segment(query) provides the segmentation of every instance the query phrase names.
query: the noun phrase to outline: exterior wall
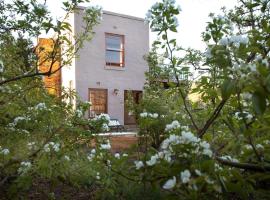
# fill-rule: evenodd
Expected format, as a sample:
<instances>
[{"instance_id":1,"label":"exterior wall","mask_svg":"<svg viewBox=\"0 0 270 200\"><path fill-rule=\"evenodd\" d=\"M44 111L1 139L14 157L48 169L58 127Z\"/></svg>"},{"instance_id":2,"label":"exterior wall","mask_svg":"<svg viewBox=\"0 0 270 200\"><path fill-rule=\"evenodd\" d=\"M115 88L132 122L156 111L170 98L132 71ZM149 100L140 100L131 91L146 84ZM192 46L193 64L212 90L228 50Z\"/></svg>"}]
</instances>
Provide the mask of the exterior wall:
<instances>
[{"instance_id":1,"label":"exterior wall","mask_svg":"<svg viewBox=\"0 0 270 200\"><path fill-rule=\"evenodd\" d=\"M56 71L56 72L49 76L45 76L43 77L44 85L47 90L50 94L59 96L61 92L61 70L57 70L60 68L61 64L61 59L60 57L61 53L60 48L56 48L57 54L55 60L49 59L48 56L52 54L55 48L55 44L53 39L49 38L39 38L38 43L38 47L43 49L42 51L38 50L39 58L39 70L44 73L48 72L51 66L52 62L54 62L52 66L52 71Z\"/></svg>"},{"instance_id":2,"label":"exterior wall","mask_svg":"<svg viewBox=\"0 0 270 200\"><path fill-rule=\"evenodd\" d=\"M62 87L64 87L66 89L70 89L72 90L76 88L75 73L75 59L76 58L72 59L71 63L69 66L65 66L61 69L62 77ZM72 32L69 32L65 33L67 37L68 37L72 40L75 31L74 22L74 15L72 12L68 17L66 21L73 26L71 26L71 28ZM65 45L63 45L62 50L63 53L67 50ZM73 43L75 42L73 41L72 41ZM64 54L63 56L65 56Z\"/></svg>"},{"instance_id":3,"label":"exterior wall","mask_svg":"<svg viewBox=\"0 0 270 200\"><path fill-rule=\"evenodd\" d=\"M124 90L142 90L145 82L145 77L144 73L148 70L147 62L142 57L149 52L149 29L147 24L144 24L144 20L139 18L108 12L103 12L103 19L99 25L94 29L95 35L90 42L85 43L84 48L80 50L79 54L80 56L75 60L76 80L76 90L82 100L87 102L89 99L88 88L97 88L108 89L108 114L113 118L117 118L121 124L124 124ZM105 61L105 33L112 33L122 35L124 35L125 60L125 65L123 68L117 67L107 67ZM83 10L80 10L80 14L75 14L75 33L81 32L83 25L82 16ZM119 90L118 95L114 94L115 89Z\"/></svg>"}]
</instances>

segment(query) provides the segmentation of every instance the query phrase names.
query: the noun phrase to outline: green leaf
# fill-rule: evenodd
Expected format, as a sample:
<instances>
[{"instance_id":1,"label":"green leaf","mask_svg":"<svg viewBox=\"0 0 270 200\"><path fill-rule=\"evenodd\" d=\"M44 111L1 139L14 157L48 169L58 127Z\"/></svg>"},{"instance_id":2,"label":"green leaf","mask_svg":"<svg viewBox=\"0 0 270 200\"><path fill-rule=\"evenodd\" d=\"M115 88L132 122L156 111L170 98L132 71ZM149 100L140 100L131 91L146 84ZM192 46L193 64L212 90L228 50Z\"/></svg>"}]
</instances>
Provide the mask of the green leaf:
<instances>
[{"instance_id":1,"label":"green leaf","mask_svg":"<svg viewBox=\"0 0 270 200\"><path fill-rule=\"evenodd\" d=\"M265 81L266 87L269 93L270 91L270 74L269 74L266 79Z\"/></svg>"},{"instance_id":2,"label":"green leaf","mask_svg":"<svg viewBox=\"0 0 270 200\"><path fill-rule=\"evenodd\" d=\"M236 81L229 79L227 80L225 80L222 85L221 88L221 92L223 100L224 99L228 99L233 92L235 91Z\"/></svg>"},{"instance_id":3,"label":"green leaf","mask_svg":"<svg viewBox=\"0 0 270 200\"><path fill-rule=\"evenodd\" d=\"M261 94L257 92L255 92L252 97L252 101L255 112L259 115L262 115L264 112L266 108L266 101L265 96L264 96Z\"/></svg>"}]
</instances>

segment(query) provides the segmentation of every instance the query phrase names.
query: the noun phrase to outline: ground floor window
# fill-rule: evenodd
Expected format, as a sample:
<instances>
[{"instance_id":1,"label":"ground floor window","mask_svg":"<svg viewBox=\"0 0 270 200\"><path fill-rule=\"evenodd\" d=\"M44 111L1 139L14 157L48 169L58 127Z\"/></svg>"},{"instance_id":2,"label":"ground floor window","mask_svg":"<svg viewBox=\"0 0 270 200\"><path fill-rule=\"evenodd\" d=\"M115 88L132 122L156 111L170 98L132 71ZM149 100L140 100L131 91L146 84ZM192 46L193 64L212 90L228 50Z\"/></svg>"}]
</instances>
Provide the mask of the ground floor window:
<instances>
[{"instance_id":1,"label":"ground floor window","mask_svg":"<svg viewBox=\"0 0 270 200\"><path fill-rule=\"evenodd\" d=\"M92 104L91 108L90 106L89 117L95 117L95 115L98 115L102 113L107 113L107 89L102 89L90 88L89 91L89 100Z\"/></svg>"}]
</instances>

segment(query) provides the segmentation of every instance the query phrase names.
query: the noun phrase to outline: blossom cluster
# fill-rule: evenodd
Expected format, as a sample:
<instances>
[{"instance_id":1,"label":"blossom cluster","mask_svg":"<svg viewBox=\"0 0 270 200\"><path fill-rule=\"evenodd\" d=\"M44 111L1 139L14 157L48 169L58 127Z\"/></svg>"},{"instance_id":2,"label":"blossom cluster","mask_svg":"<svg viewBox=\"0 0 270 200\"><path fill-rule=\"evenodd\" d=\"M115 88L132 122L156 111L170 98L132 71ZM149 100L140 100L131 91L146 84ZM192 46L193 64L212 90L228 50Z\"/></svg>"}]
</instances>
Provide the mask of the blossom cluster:
<instances>
[{"instance_id":1,"label":"blossom cluster","mask_svg":"<svg viewBox=\"0 0 270 200\"><path fill-rule=\"evenodd\" d=\"M174 120L171 124L167 124L165 128L165 130L166 132L177 129L181 127L180 123L176 120Z\"/></svg>"},{"instance_id":2,"label":"blossom cluster","mask_svg":"<svg viewBox=\"0 0 270 200\"><path fill-rule=\"evenodd\" d=\"M142 161L135 161L134 163L137 170L138 170L145 166L150 166L150 167L155 165L162 159L168 162L173 162L173 158L176 154L173 148L174 146L181 145L190 144L191 146L191 151L189 152L196 154L197 156L202 155L203 155L207 156L211 158L213 154L209 143L205 141L203 141L190 132L185 130L183 130L180 136L178 135L171 134L168 138L163 141L161 145L161 150L157 153L151 156L149 160L145 161L145 163ZM188 155L183 154L183 156L187 157Z\"/></svg>"},{"instance_id":3,"label":"blossom cluster","mask_svg":"<svg viewBox=\"0 0 270 200\"><path fill-rule=\"evenodd\" d=\"M58 143L50 142L44 145L44 151L46 152L50 152L52 148L55 152L58 152L60 149L60 144Z\"/></svg>"},{"instance_id":4,"label":"blossom cluster","mask_svg":"<svg viewBox=\"0 0 270 200\"><path fill-rule=\"evenodd\" d=\"M104 150L110 150L111 149L111 145L109 140L107 140L107 143L100 144L100 148Z\"/></svg>"},{"instance_id":5,"label":"blossom cluster","mask_svg":"<svg viewBox=\"0 0 270 200\"><path fill-rule=\"evenodd\" d=\"M93 120L96 120L105 119L106 121L110 121L110 116L108 114L102 113L101 114L96 116Z\"/></svg>"},{"instance_id":6,"label":"blossom cluster","mask_svg":"<svg viewBox=\"0 0 270 200\"><path fill-rule=\"evenodd\" d=\"M143 118L151 118L156 119L160 116L156 113L152 113L142 112L144 113L140 113L140 117Z\"/></svg>"},{"instance_id":7,"label":"blossom cluster","mask_svg":"<svg viewBox=\"0 0 270 200\"><path fill-rule=\"evenodd\" d=\"M32 166L31 162L27 161L24 161L20 163L20 167L18 168L18 172L19 174L23 174L30 170L31 166Z\"/></svg>"},{"instance_id":8,"label":"blossom cluster","mask_svg":"<svg viewBox=\"0 0 270 200\"><path fill-rule=\"evenodd\" d=\"M244 35L233 35L229 37L228 36L224 37L219 40L219 44L223 46L226 46L230 44L235 44L233 45L239 46L241 44L247 45L249 41L248 37Z\"/></svg>"},{"instance_id":9,"label":"blossom cluster","mask_svg":"<svg viewBox=\"0 0 270 200\"><path fill-rule=\"evenodd\" d=\"M18 126L16 125L21 121L28 121L31 119L29 117L25 116L19 116L15 118L14 119L12 123L8 123L10 124L7 126L12 127Z\"/></svg>"},{"instance_id":10,"label":"blossom cluster","mask_svg":"<svg viewBox=\"0 0 270 200\"><path fill-rule=\"evenodd\" d=\"M94 149L92 149L90 153L87 157L88 160L90 161L94 160L93 159L96 155L96 150Z\"/></svg>"},{"instance_id":11,"label":"blossom cluster","mask_svg":"<svg viewBox=\"0 0 270 200\"><path fill-rule=\"evenodd\" d=\"M2 149L1 145L0 147L0 154L7 155L10 153L9 149L6 148Z\"/></svg>"},{"instance_id":12,"label":"blossom cluster","mask_svg":"<svg viewBox=\"0 0 270 200\"><path fill-rule=\"evenodd\" d=\"M245 111L241 112L237 112L235 113L235 117L239 120L245 119L249 121L252 120L253 117L252 114L249 113Z\"/></svg>"}]
</instances>

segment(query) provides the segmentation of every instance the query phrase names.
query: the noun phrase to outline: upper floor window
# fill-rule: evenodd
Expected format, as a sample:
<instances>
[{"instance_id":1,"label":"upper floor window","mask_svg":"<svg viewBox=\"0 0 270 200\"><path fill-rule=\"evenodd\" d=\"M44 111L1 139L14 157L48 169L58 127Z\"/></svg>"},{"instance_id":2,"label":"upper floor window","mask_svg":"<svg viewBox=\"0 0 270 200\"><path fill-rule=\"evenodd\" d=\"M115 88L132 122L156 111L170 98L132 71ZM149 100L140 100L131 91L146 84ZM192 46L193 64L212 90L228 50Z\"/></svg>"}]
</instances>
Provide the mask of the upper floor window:
<instances>
[{"instance_id":1,"label":"upper floor window","mask_svg":"<svg viewBox=\"0 0 270 200\"><path fill-rule=\"evenodd\" d=\"M124 67L124 36L115 34L106 33L105 35L106 39L106 65L112 66L123 67Z\"/></svg>"}]
</instances>

